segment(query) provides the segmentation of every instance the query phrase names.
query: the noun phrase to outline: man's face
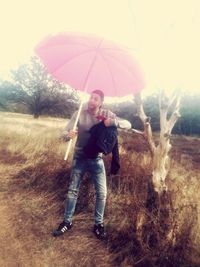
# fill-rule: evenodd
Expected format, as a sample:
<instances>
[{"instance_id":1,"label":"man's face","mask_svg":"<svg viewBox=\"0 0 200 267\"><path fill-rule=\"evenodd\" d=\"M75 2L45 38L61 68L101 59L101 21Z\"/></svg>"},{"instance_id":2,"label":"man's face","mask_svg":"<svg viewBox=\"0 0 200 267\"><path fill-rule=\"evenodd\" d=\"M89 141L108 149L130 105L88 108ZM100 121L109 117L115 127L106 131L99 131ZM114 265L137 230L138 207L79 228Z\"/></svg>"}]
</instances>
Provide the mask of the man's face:
<instances>
[{"instance_id":1,"label":"man's face","mask_svg":"<svg viewBox=\"0 0 200 267\"><path fill-rule=\"evenodd\" d=\"M102 106L102 101L100 96L98 94L94 93L93 92L90 96L88 103L88 108L93 110L94 109L100 108L101 104Z\"/></svg>"}]
</instances>

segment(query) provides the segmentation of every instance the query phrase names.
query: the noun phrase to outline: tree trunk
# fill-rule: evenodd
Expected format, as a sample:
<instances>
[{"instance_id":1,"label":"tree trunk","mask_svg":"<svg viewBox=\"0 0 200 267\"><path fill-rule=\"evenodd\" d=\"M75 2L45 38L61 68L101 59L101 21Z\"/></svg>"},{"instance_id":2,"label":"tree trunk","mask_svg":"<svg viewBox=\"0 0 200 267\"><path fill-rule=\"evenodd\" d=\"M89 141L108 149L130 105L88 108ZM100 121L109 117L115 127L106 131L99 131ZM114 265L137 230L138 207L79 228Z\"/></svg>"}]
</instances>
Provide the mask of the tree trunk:
<instances>
[{"instance_id":1,"label":"tree trunk","mask_svg":"<svg viewBox=\"0 0 200 267\"><path fill-rule=\"evenodd\" d=\"M149 147L151 153L153 170L152 173L152 179L155 191L160 193L167 190L167 186L166 186L165 182L169 169L169 152L171 148L170 141L171 132L179 116L179 105L180 99L178 95L175 95L171 100L165 96L163 92L160 95L159 103L160 111L160 134L159 143L156 147L153 137L150 122L150 118L146 116L145 112L144 112L140 93L135 97L135 101L137 108L138 115L143 123L144 129L143 135L146 140ZM168 120L167 115L170 109L173 105L173 111Z\"/></svg>"},{"instance_id":2,"label":"tree trunk","mask_svg":"<svg viewBox=\"0 0 200 267\"><path fill-rule=\"evenodd\" d=\"M159 192L165 190L166 192L167 188L167 187L165 183L165 180L169 170L169 162L168 149L166 148L164 148L159 145L160 146L157 146L154 152L153 159L153 165L152 180L154 185L155 191Z\"/></svg>"},{"instance_id":3,"label":"tree trunk","mask_svg":"<svg viewBox=\"0 0 200 267\"><path fill-rule=\"evenodd\" d=\"M171 148L170 141L171 131L179 116L179 98L176 94L170 101L163 93L160 96L159 104L160 110L160 134L158 144L155 143L152 133L150 122L150 118L147 117L144 112L140 95L137 95L135 99L138 115L142 121L144 126L144 130L143 135L146 140L150 150L152 161L152 174L149 178L148 185L148 189L145 207L143 211L141 211L138 217L136 228L137 228L137 237L143 250L147 255L150 249L155 259L159 259L161 264L160 266L168 266L169 260L166 256L168 252L167 248L170 248L172 243L173 221L173 212L171 196L171 192L167 190L167 187L165 182L170 166L169 152ZM171 116L167 116L169 108L173 109ZM155 266L157 266L155 262Z\"/></svg>"},{"instance_id":4,"label":"tree trunk","mask_svg":"<svg viewBox=\"0 0 200 267\"><path fill-rule=\"evenodd\" d=\"M34 119L38 119L40 115L39 113L34 113L33 115Z\"/></svg>"}]
</instances>

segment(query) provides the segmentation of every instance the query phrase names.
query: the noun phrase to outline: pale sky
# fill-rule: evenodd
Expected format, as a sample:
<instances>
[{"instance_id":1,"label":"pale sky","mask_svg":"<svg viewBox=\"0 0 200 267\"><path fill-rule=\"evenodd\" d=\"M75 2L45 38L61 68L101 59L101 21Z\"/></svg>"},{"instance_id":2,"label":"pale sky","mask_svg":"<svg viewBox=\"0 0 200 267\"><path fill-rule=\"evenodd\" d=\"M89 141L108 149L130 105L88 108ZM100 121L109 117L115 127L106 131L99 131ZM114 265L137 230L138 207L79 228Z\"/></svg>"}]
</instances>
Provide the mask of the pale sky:
<instances>
[{"instance_id":1,"label":"pale sky","mask_svg":"<svg viewBox=\"0 0 200 267\"><path fill-rule=\"evenodd\" d=\"M200 0L69 0L20 0L16 1L6 0L0 0L0 7L1 11L0 22L0 78L7 78L9 74L9 70L15 68L20 64L28 61L29 57L33 54L34 47L47 35L65 31L84 32L96 34L115 41L132 49L135 56L141 66L145 76L146 84L144 91L147 93L163 88L169 91L179 88L194 93L200 93Z\"/></svg>"}]
</instances>

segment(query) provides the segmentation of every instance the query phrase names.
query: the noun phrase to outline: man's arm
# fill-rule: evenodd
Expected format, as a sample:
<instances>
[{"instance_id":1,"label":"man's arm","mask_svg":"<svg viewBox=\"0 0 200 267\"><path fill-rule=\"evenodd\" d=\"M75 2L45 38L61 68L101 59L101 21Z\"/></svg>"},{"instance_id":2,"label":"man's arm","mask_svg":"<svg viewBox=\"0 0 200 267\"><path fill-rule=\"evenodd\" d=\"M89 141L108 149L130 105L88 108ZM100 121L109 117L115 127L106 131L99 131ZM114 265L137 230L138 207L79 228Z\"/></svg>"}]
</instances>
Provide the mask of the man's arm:
<instances>
[{"instance_id":1,"label":"man's arm","mask_svg":"<svg viewBox=\"0 0 200 267\"><path fill-rule=\"evenodd\" d=\"M118 117L118 127L122 129L127 129L127 130L132 128L132 126L130 122L128 120L124 119Z\"/></svg>"},{"instance_id":2,"label":"man's arm","mask_svg":"<svg viewBox=\"0 0 200 267\"><path fill-rule=\"evenodd\" d=\"M74 126L77 115L78 112L76 111L72 116L70 120L69 121L61 134L61 138L65 141L69 141L71 138L75 137L76 133L76 131L72 131Z\"/></svg>"},{"instance_id":3,"label":"man's arm","mask_svg":"<svg viewBox=\"0 0 200 267\"><path fill-rule=\"evenodd\" d=\"M132 128L131 123L127 120L117 117L114 113L108 110L107 113L107 118L104 122L106 126L114 126L118 127L122 129L130 129Z\"/></svg>"}]
</instances>

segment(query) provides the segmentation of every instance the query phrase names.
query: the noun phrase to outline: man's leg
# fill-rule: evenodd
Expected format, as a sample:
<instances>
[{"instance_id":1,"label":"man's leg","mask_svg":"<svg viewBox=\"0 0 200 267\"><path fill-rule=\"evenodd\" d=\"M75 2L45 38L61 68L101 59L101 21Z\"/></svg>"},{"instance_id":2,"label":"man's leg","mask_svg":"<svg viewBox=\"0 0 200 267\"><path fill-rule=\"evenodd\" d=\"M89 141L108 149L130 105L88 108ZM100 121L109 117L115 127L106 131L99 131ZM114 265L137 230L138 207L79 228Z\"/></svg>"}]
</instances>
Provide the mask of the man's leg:
<instances>
[{"instance_id":1,"label":"man's leg","mask_svg":"<svg viewBox=\"0 0 200 267\"><path fill-rule=\"evenodd\" d=\"M70 178L70 183L67 196L66 201L64 216L64 220L59 226L53 233L54 236L58 236L71 229L72 227L72 219L75 209L76 206L79 189L80 184L82 177L83 177L86 170L86 163L82 160L78 159L74 159L72 163L72 168Z\"/></svg>"},{"instance_id":2,"label":"man's leg","mask_svg":"<svg viewBox=\"0 0 200 267\"><path fill-rule=\"evenodd\" d=\"M96 192L96 196L95 213L95 219L94 232L99 239L104 239L106 236L104 229L103 223L104 217L104 213L106 201L107 191L106 174L103 160L101 157L91 161L91 169L92 179L94 183Z\"/></svg>"},{"instance_id":3,"label":"man's leg","mask_svg":"<svg viewBox=\"0 0 200 267\"><path fill-rule=\"evenodd\" d=\"M72 222L72 217L75 211L79 190L81 180L84 175L86 171L86 165L83 160L76 159L73 161L73 165L70 177L70 183L67 196L66 201L64 216L64 221L70 223Z\"/></svg>"}]
</instances>

